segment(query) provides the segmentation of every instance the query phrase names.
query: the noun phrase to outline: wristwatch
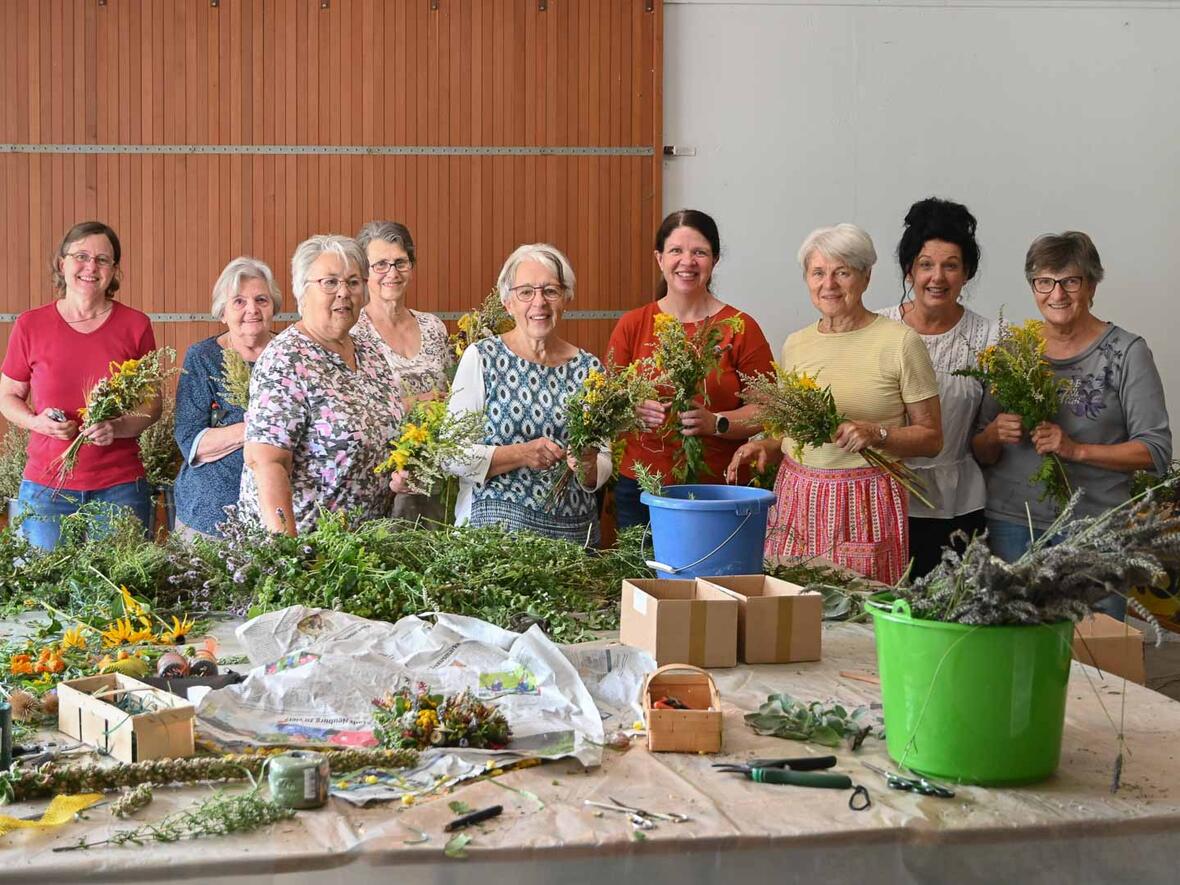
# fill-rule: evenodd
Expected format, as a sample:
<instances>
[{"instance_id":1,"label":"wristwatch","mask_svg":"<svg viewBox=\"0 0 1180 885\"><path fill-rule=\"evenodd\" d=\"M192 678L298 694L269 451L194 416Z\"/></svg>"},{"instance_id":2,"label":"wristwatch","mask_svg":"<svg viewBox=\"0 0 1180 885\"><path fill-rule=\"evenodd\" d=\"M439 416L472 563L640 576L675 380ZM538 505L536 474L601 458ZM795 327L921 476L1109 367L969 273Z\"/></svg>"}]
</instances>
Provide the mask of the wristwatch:
<instances>
[{"instance_id":1,"label":"wristwatch","mask_svg":"<svg viewBox=\"0 0 1180 885\"><path fill-rule=\"evenodd\" d=\"M884 444L888 438L888 429L883 425L878 425L878 439L880 444Z\"/></svg>"},{"instance_id":2,"label":"wristwatch","mask_svg":"<svg viewBox=\"0 0 1180 885\"><path fill-rule=\"evenodd\" d=\"M729 431L730 427L730 420L725 416L718 413L715 417L715 424L714 435L721 435Z\"/></svg>"}]
</instances>

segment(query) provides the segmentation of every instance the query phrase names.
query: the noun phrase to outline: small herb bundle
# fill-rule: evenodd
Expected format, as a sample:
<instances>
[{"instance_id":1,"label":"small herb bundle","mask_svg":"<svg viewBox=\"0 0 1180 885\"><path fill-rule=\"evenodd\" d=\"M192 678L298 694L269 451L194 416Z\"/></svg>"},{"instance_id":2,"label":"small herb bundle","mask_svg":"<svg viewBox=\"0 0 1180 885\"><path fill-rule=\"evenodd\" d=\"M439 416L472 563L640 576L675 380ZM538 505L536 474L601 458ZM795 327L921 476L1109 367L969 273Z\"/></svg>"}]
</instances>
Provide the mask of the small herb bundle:
<instances>
[{"instance_id":1,"label":"small herb bundle","mask_svg":"<svg viewBox=\"0 0 1180 885\"><path fill-rule=\"evenodd\" d=\"M662 496L664 488L662 472L658 471L653 473L637 461L633 466L636 481L641 491L657 497Z\"/></svg>"},{"instance_id":2,"label":"small herb bundle","mask_svg":"<svg viewBox=\"0 0 1180 885\"><path fill-rule=\"evenodd\" d=\"M113 816L121 818L126 818L145 808L153 800L153 790L151 784L142 784L129 790L124 791L117 800L112 803L110 811Z\"/></svg>"},{"instance_id":3,"label":"small herb bundle","mask_svg":"<svg viewBox=\"0 0 1180 885\"><path fill-rule=\"evenodd\" d=\"M151 351L138 359L129 359L120 364L112 361L109 367L110 375L97 383L86 395L86 404L79 412L81 420L80 430L84 430L102 422L133 414L160 392L164 381L178 370L174 367L168 368L167 363L175 360L175 351L168 346ZM75 468L81 446L87 442L87 438L79 434L56 460L58 485L63 486Z\"/></svg>"},{"instance_id":4,"label":"small herb bundle","mask_svg":"<svg viewBox=\"0 0 1180 885\"><path fill-rule=\"evenodd\" d=\"M479 307L462 315L457 322L458 331L450 336L450 342L456 358L460 357L469 345L484 339L501 335L515 327L515 322L502 303L498 289L494 287Z\"/></svg>"},{"instance_id":5,"label":"small herb bundle","mask_svg":"<svg viewBox=\"0 0 1180 885\"><path fill-rule=\"evenodd\" d=\"M587 450L608 447L620 435L643 429L637 415L637 409L642 402L656 397L656 386L639 371L639 366L633 363L623 368L614 367L608 357L608 367L603 370L591 369L580 390L566 400L566 448L572 455L579 455ZM550 486L546 501L555 502L567 486L575 472L566 461L553 468L560 473Z\"/></svg>"},{"instance_id":6,"label":"small herb bundle","mask_svg":"<svg viewBox=\"0 0 1180 885\"><path fill-rule=\"evenodd\" d=\"M981 351L978 356L978 367L960 369L953 374L979 379L1004 412L1019 415L1025 432L1030 432L1040 423L1055 420L1071 384L1053 373L1045 357L1046 344L1042 321L1030 320L1021 325L1008 324L1001 318L997 342ZM1046 454L1029 482L1042 488L1039 501L1050 499L1060 507L1068 501L1071 491L1064 467L1056 454Z\"/></svg>"},{"instance_id":7,"label":"small herb bundle","mask_svg":"<svg viewBox=\"0 0 1180 885\"><path fill-rule=\"evenodd\" d=\"M160 820L134 829L117 831L105 840L88 842L84 839L76 844L53 849L59 851L86 849L106 845L120 846L131 845L141 846L149 842L171 843L183 840L250 832L294 816L295 811L261 796L256 787L248 792L233 794L220 790L184 809Z\"/></svg>"},{"instance_id":8,"label":"small herb bundle","mask_svg":"<svg viewBox=\"0 0 1180 885\"><path fill-rule=\"evenodd\" d=\"M826 705L818 701L802 702L785 693L770 694L757 712L745 714L744 718L757 734L774 736L787 739L808 741L831 747L838 747L843 739L847 739L851 749L855 750L873 730L870 711L865 707L859 707L850 711L840 704ZM878 728L878 737L882 736Z\"/></svg>"},{"instance_id":9,"label":"small herb bundle","mask_svg":"<svg viewBox=\"0 0 1180 885\"><path fill-rule=\"evenodd\" d=\"M1150 490L1155 489L1155 500L1161 503L1171 503L1174 507L1180 500L1180 460L1172 460L1165 473L1161 476L1149 471L1136 471L1132 476L1130 492L1132 497L1138 497Z\"/></svg>"},{"instance_id":10,"label":"small herb bundle","mask_svg":"<svg viewBox=\"0 0 1180 885\"><path fill-rule=\"evenodd\" d=\"M251 369L250 365L233 347L225 347L222 352L223 371L220 381L226 402L244 410L249 408Z\"/></svg>"},{"instance_id":11,"label":"small herb bundle","mask_svg":"<svg viewBox=\"0 0 1180 885\"><path fill-rule=\"evenodd\" d=\"M397 438L391 441L389 455L374 471L379 474L394 471L407 471L410 488L420 494L430 494L437 483L444 482L448 474L446 467L470 458L470 448L483 440L486 435L486 418L483 410L450 413L447 400L418 400L404 418L399 426Z\"/></svg>"},{"instance_id":12,"label":"small herb bundle","mask_svg":"<svg viewBox=\"0 0 1180 885\"><path fill-rule=\"evenodd\" d=\"M140 460L145 470L145 477L150 486L155 489L169 488L173 485L181 467L181 454L174 437L175 421L175 400L165 396L161 417L142 432L138 438Z\"/></svg>"},{"instance_id":13,"label":"small herb bundle","mask_svg":"<svg viewBox=\"0 0 1180 885\"><path fill-rule=\"evenodd\" d=\"M433 746L481 749L501 749L507 745L511 732L507 719L499 709L480 701L468 690L449 696L431 694L425 683L419 683L415 689L402 688L373 703L375 727L374 734L381 746L393 749L425 749Z\"/></svg>"},{"instance_id":14,"label":"small herb bundle","mask_svg":"<svg viewBox=\"0 0 1180 885\"><path fill-rule=\"evenodd\" d=\"M29 439L29 432L11 423L0 442L0 502L17 499L27 460L27 451Z\"/></svg>"},{"instance_id":15,"label":"small herb bundle","mask_svg":"<svg viewBox=\"0 0 1180 885\"><path fill-rule=\"evenodd\" d=\"M710 471L704 461L702 437L698 436L682 436L675 424L680 413L709 403L704 388L707 378L719 368L723 355L732 345L732 337L744 329L744 319L740 315L717 321L709 319L701 321L690 336L681 322L669 313L655 314L653 327L656 343L653 353L643 361L645 371L659 387L667 388L671 393L670 421L664 432L667 437L678 437L681 444L672 470L676 482L693 483Z\"/></svg>"},{"instance_id":16,"label":"small herb bundle","mask_svg":"<svg viewBox=\"0 0 1180 885\"><path fill-rule=\"evenodd\" d=\"M930 573L893 592L909 602L914 618L977 625L1008 625L1054 623L1066 619L1076 621L1085 617L1099 601L1112 594L1127 595L1131 587L1168 586L1180 571L1180 520L1169 503L1155 500L1150 493L1093 517L1074 519L1073 513L1080 494L1075 494L1049 529L1015 563L1007 563L991 554L983 537L972 537L961 555L951 548L944 549L941 563ZM1132 599L1127 602L1137 615L1154 624L1155 618Z\"/></svg>"},{"instance_id":17,"label":"small herb bundle","mask_svg":"<svg viewBox=\"0 0 1180 885\"><path fill-rule=\"evenodd\" d=\"M745 401L758 407L761 412L760 419L765 430L771 437L789 437L793 443L792 458L801 463L805 446L816 448L832 442L840 425L849 419L838 411L830 386L821 388L816 377L805 372L789 371L774 363L774 374L743 376L744 388L741 395ZM859 453L869 465L885 470L905 489L928 506L933 506L925 496L922 484L916 473L901 461L890 458L870 447Z\"/></svg>"}]
</instances>

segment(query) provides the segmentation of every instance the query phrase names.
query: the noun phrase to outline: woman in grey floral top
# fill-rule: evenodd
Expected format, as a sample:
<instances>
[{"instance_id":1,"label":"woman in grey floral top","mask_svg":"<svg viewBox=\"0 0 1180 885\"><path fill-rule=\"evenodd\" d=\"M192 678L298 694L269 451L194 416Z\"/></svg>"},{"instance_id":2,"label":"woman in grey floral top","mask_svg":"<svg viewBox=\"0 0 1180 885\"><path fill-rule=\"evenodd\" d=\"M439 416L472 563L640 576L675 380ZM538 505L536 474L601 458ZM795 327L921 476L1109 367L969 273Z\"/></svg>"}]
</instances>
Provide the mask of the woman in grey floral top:
<instances>
[{"instance_id":1,"label":"woman in grey floral top","mask_svg":"<svg viewBox=\"0 0 1180 885\"><path fill-rule=\"evenodd\" d=\"M393 373L400 377L404 405L408 409L416 399L440 397L445 391L447 372L453 362L446 329L442 321L432 314L408 309L405 295L417 267L414 242L408 228L397 222L377 220L364 225L357 236L357 242L366 255L369 268L368 290L369 300L352 332L354 338L366 337L378 346ZM393 516L414 521L419 518L440 522L445 518L444 508L438 499L422 494L397 494L393 504Z\"/></svg>"},{"instance_id":2,"label":"woman in grey floral top","mask_svg":"<svg viewBox=\"0 0 1180 885\"><path fill-rule=\"evenodd\" d=\"M511 530L525 529L543 535L584 543L598 540L598 524L595 492L611 475L610 451L568 452L565 446L565 401L579 390L591 369L602 369L597 358L562 339L556 332L563 311L575 294L575 278L567 258L550 244L520 246L504 263L497 285L501 300L515 321L515 328L502 336L486 339L469 346L460 359L449 404L450 411L486 410L486 435L483 444L475 446L470 459L453 468L461 479L455 522L476 525L500 524ZM556 501L545 501L556 473L551 469L564 460L576 469L581 461L581 481L571 481Z\"/></svg>"},{"instance_id":3,"label":"woman in grey floral top","mask_svg":"<svg viewBox=\"0 0 1180 885\"><path fill-rule=\"evenodd\" d=\"M1085 490L1077 511L1080 516L1096 515L1129 499L1131 474L1138 470L1164 471L1171 460L1172 443L1161 380L1146 340L1090 313L1096 289L1104 274L1097 250L1087 234L1071 231L1037 238L1027 252L1025 270L1036 304L1045 320L1046 358L1055 373L1073 384L1056 422L1044 422L1028 434L1023 433L1019 416L1002 412L991 396L984 397L978 434L972 439L975 456L986 466L988 532L992 551L1009 562L1019 557L1030 545L1029 519L1037 536L1043 534L1057 515L1053 503L1039 500L1036 489L1028 483L1043 454L1054 453L1062 460L1071 488Z\"/></svg>"},{"instance_id":4,"label":"woman in grey floral top","mask_svg":"<svg viewBox=\"0 0 1180 885\"><path fill-rule=\"evenodd\" d=\"M250 405L246 414L245 463L238 508L243 519L261 521L269 530L292 534L314 528L318 508L353 511L361 520L388 516L392 497L384 478L375 474L402 414L399 379L393 378L380 348L370 340L350 336L366 299L366 257L354 239L336 235L320 235L302 242L292 257L292 284L301 320L276 336L257 361L251 374Z\"/></svg>"}]
</instances>

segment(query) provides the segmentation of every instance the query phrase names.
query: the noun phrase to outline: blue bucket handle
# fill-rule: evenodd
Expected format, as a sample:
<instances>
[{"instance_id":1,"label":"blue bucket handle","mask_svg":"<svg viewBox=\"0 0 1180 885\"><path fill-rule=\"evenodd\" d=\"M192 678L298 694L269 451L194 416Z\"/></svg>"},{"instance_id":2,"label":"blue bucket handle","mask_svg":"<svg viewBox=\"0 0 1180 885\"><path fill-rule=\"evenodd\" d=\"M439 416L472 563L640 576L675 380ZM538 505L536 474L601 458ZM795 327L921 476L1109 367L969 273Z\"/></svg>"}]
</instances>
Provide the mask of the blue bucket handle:
<instances>
[{"instance_id":1,"label":"blue bucket handle","mask_svg":"<svg viewBox=\"0 0 1180 885\"><path fill-rule=\"evenodd\" d=\"M674 575L697 566L718 552L739 534L751 517L756 513L758 508L745 513L744 518L735 530L723 541L699 559L689 564L678 567L670 567L665 564L649 560L644 563L653 569Z\"/></svg>"}]
</instances>

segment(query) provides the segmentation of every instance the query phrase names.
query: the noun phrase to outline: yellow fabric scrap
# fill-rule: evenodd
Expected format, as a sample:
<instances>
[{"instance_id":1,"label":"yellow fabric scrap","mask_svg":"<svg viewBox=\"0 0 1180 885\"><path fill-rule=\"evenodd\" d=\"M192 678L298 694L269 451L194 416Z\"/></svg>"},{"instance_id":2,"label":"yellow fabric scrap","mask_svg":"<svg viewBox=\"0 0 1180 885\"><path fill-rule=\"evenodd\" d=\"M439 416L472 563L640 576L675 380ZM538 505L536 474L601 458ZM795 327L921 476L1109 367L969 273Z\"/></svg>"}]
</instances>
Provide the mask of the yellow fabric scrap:
<instances>
[{"instance_id":1,"label":"yellow fabric scrap","mask_svg":"<svg viewBox=\"0 0 1180 885\"><path fill-rule=\"evenodd\" d=\"M0 836L14 829L50 829L72 821L76 814L97 803L103 798L102 794L94 793L67 796L61 795L55 797L39 820L25 820L5 815L0 815Z\"/></svg>"}]
</instances>

